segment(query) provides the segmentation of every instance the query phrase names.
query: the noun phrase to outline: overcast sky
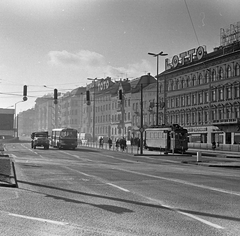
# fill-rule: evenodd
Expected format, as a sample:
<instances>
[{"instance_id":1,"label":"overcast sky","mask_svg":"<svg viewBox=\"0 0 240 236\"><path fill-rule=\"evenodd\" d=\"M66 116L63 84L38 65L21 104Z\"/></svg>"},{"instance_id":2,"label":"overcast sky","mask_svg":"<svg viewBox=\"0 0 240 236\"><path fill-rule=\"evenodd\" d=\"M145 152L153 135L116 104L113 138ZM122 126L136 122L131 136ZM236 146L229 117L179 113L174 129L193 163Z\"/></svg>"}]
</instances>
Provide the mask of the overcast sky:
<instances>
[{"instance_id":1,"label":"overcast sky","mask_svg":"<svg viewBox=\"0 0 240 236\"><path fill-rule=\"evenodd\" d=\"M86 86L88 77L93 78L102 78L110 75L113 79L128 78L135 78L147 73L156 74L156 58L149 56L148 52L156 53L163 51L170 58L177 54L205 44L209 53L213 48L220 45L220 28L229 28L231 24L240 21L240 0L235 0L0 0L0 108L12 107L17 102L22 100L22 88L24 84L28 85L28 101L17 104L17 112L32 108L36 98L48 93L53 92L53 88L57 88L62 93L80 86ZM164 58L160 58L159 73L164 70Z\"/></svg>"}]
</instances>

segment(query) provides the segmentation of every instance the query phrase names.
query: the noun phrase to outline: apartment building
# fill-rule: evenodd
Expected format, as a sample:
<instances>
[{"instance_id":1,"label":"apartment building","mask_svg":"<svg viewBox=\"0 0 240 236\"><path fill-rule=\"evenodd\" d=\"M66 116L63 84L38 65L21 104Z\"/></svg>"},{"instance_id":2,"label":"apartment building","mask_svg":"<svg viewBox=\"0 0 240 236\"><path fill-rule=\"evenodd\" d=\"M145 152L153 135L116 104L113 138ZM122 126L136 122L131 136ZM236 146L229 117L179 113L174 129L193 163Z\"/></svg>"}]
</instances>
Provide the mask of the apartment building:
<instances>
[{"instance_id":1,"label":"apartment building","mask_svg":"<svg viewBox=\"0 0 240 236\"><path fill-rule=\"evenodd\" d=\"M58 117L61 113L61 122L62 123L58 122L58 127L65 127L77 129L80 133L81 132L83 121L83 117L82 115L84 100L86 92L86 87L79 87L75 89L62 95L59 99L61 106L59 109L61 110L60 114L58 114Z\"/></svg>"},{"instance_id":2,"label":"apartment building","mask_svg":"<svg viewBox=\"0 0 240 236\"><path fill-rule=\"evenodd\" d=\"M233 41L229 40L228 43L215 47L212 53L207 53L205 45L182 53L173 57L171 61L166 58L166 70L158 76L160 82L164 87L164 101L165 103L164 114L166 122L170 124L177 123L187 128L190 135L190 142L212 143L213 141L225 144L233 144L239 142L240 116L240 42L235 40Z\"/></svg>"}]
</instances>

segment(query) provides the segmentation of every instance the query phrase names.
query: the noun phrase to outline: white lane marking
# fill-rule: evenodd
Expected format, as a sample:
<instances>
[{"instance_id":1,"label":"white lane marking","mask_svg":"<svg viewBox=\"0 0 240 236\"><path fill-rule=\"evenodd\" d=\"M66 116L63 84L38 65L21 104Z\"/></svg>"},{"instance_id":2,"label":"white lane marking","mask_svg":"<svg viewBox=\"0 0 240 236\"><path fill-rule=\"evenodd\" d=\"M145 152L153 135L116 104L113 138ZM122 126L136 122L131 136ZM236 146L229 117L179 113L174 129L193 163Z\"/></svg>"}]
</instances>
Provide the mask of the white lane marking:
<instances>
[{"instance_id":1,"label":"white lane marking","mask_svg":"<svg viewBox=\"0 0 240 236\"><path fill-rule=\"evenodd\" d=\"M21 218L32 220L43 222L51 223L52 224L62 225L66 226L64 225L69 225L69 223L62 222L58 221L51 220L42 218L32 217L24 215L15 214L11 213L8 213L8 215Z\"/></svg>"},{"instance_id":2,"label":"white lane marking","mask_svg":"<svg viewBox=\"0 0 240 236\"><path fill-rule=\"evenodd\" d=\"M97 154L105 157L109 157L113 159L119 160L131 163L138 163L141 161L133 161L119 158L114 157L110 155L102 154L99 153Z\"/></svg>"},{"instance_id":3,"label":"white lane marking","mask_svg":"<svg viewBox=\"0 0 240 236\"><path fill-rule=\"evenodd\" d=\"M177 179L163 177L147 174L141 173L136 171L126 170L118 168L116 169L127 172L136 174L150 177L164 180L173 182L180 183L186 185L187 185L204 189L206 189L210 190L227 194L233 195L240 196L240 193L238 192L230 191L218 188L212 187L207 186L203 185L196 184L189 182Z\"/></svg>"},{"instance_id":4,"label":"white lane marking","mask_svg":"<svg viewBox=\"0 0 240 236\"><path fill-rule=\"evenodd\" d=\"M192 218L203 223L215 228L219 229L223 229L225 228L221 226L213 223L209 221L203 219L192 214L181 211L175 208L168 205L164 204L160 201L159 200L148 197L144 197L162 206L163 207L167 208L178 213L185 215L190 218Z\"/></svg>"},{"instance_id":5,"label":"white lane marking","mask_svg":"<svg viewBox=\"0 0 240 236\"><path fill-rule=\"evenodd\" d=\"M74 155L64 151L59 151L70 156L74 157L78 159L87 161L92 162L94 161L87 158L82 158L77 155Z\"/></svg>"},{"instance_id":6,"label":"white lane marking","mask_svg":"<svg viewBox=\"0 0 240 236\"><path fill-rule=\"evenodd\" d=\"M110 183L106 183L106 184L114 187L126 192L130 192L130 191L117 185Z\"/></svg>"},{"instance_id":7,"label":"white lane marking","mask_svg":"<svg viewBox=\"0 0 240 236\"><path fill-rule=\"evenodd\" d=\"M203 223L215 228L219 229L223 229L225 228L221 226L213 223L211 222L198 217L191 214L180 211L176 211L179 213L187 216Z\"/></svg>"}]
</instances>

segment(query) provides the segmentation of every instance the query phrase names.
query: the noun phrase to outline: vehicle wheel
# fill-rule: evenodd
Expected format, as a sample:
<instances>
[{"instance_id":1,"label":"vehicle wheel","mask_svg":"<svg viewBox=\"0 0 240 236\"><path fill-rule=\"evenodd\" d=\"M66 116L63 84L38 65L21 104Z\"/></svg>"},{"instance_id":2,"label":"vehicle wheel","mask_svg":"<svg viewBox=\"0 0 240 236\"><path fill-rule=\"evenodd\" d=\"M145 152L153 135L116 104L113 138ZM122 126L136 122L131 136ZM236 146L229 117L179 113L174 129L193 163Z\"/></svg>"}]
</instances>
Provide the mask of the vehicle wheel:
<instances>
[{"instance_id":1,"label":"vehicle wheel","mask_svg":"<svg viewBox=\"0 0 240 236\"><path fill-rule=\"evenodd\" d=\"M36 146L34 144L33 148L36 149Z\"/></svg>"}]
</instances>

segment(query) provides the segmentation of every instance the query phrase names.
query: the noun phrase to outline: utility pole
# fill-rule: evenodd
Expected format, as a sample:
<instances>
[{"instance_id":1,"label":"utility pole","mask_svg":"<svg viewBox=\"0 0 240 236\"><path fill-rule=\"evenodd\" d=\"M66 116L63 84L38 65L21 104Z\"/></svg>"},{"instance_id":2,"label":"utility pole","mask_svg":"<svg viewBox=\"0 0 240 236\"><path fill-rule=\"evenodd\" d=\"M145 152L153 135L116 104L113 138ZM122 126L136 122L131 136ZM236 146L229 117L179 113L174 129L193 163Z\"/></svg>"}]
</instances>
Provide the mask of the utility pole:
<instances>
[{"instance_id":1,"label":"utility pole","mask_svg":"<svg viewBox=\"0 0 240 236\"><path fill-rule=\"evenodd\" d=\"M143 86L141 83L141 102L140 100L141 105L140 103L141 109L141 126L140 130L141 136L140 149L140 153L142 156L143 152L143 134L144 130L143 125Z\"/></svg>"}]
</instances>

